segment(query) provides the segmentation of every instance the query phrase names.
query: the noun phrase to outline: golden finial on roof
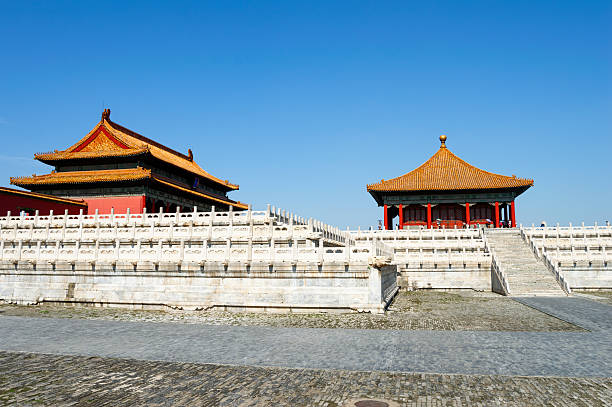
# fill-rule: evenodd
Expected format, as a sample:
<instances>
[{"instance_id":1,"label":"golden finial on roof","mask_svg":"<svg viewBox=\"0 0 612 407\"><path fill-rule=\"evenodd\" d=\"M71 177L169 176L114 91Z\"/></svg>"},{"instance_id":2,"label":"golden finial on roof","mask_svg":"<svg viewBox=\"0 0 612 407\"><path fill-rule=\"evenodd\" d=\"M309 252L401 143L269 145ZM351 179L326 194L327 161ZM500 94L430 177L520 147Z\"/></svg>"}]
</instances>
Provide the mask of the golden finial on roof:
<instances>
[{"instance_id":1,"label":"golden finial on roof","mask_svg":"<svg viewBox=\"0 0 612 407\"><path fill-rule=\"evenodd\" d=\"M441 148L446 148L445 141L446 143L447 137L446 135L441 135L439 138L441 142Z\"/></svg>"},{"instance_id":2,"label":"golden finial on roof","mask_svg":"<svg viewBox=\"0 0 612 407\"><path fill-rule=\"evenodd\" d=\"M110 111L110 109L104 109L102 115L102 121L111 119L110 118L111 109Z\"/></svg>"}]
</instances>

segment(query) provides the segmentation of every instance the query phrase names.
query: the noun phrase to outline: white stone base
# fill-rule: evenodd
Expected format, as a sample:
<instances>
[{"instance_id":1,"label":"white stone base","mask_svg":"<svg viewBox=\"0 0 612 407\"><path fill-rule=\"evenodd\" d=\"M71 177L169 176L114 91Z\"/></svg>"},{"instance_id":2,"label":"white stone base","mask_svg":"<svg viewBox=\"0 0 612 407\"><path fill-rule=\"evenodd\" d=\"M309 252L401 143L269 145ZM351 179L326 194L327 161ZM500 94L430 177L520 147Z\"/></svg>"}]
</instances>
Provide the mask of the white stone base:
<instances>
[{"instance_id":1,"label":"white stone base","mask_svg":"<svg viewBox=\"0 0 612 407\"><path fill-rule=\"evenodd\" d=\"M402 271L398 279L398 285L403 289L471 289L479 291L490 291L492 290L490 269L475 269L470 270L434 270L412 271Z\"/></svg>"},{"instance_id":2,"label":"white stone base","mask_svg":"<svg viewBox=\"0 0 612 407\"><path fill-rule=\"evenodd\" d=\"M571 289L580 289L584 288L589 289L608 289L612 288L612 268L601 268L583 269L567 268L569 269L562 268L561 272L564 278L568 283Z\"/></svg>"},{"instance_id":3,"label":"white stone base","mask_svg":"<svg viewBox=\"0 0 612 407\"><path fill-rule=\"evenodd\" d=\"M24 263L16 267L4 263L0 269L0 300L13 303L32 304L45 302L83 303L104 306L124 306L134 308L161 308L168 307L194 310L216 308L236 310L251 309L257 311L354 311L383 312L397 290L395 266L388 266L378 269L362 263L347 265L342 264L302 265L281 264L244 267L235 265L209 264L204 267L186 264L163 264L156 268L146 264L111 264L81 265L59 264L33 267Z\"/></svg>"}]
</instances>

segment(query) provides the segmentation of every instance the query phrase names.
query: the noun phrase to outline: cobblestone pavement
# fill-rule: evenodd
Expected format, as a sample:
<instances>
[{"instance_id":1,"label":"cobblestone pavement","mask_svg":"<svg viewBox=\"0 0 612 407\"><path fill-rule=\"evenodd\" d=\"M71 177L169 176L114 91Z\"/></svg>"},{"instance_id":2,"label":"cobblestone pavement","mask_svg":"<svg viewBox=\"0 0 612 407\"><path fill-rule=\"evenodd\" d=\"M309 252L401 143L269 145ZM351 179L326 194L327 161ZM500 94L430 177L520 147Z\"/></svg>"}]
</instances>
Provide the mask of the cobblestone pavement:
<instances>
[{"instance_id":1,"label":"cobblestone pavement","mask_svg":"<svg viewBox=\"0 0 612 407\"><path fill-rule=\"evenodd\" d=\"M272 368L130 360L93 357L61 356L0 352L0 406L242 406L343 406L350 399L370 398L390 400L405 406L581 406L589 407L609 406L612 399L612 378L582 378L453 375Z\"/></svg>"},{"instance_id":2,"label":"cobblestone pavement","mask_svg":"<svg viewBox=\"0 0 612 407\"><path fill-rule=\"evenodd\" d=\"M340 328L414 330L437 330L514 331L581 331L581 328L516 302L509 298L495 294L470 291L448 292L424 291L399 292L386 314L380 315L365 313L335 314L270 314L247 312L197 311L164 311L134 310L114 308L72 307L45 304L33 306L0 305L0 315L116 320L122 321L175 322L216 325L321 328Z\"/></svg>"}]
</instances>

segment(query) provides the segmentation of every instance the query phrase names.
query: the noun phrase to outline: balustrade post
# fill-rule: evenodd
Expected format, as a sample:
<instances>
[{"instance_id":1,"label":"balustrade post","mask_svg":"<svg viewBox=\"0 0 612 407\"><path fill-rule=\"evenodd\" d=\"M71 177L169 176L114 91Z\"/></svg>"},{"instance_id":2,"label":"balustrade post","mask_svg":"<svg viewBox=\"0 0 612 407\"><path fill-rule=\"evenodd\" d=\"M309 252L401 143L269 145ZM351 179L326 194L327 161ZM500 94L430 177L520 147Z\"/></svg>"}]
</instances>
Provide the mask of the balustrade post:
<instances>
[{"instance_id":1,"label":"balustrade post","mask_svg":"<svg viewBox=\"0 0 612 407\"><path fill-rule=\"evenodd\" d=\"M208 239L204 239L203 242L202 249L203 247L203 257L202 261L205 262L207 261L208 249Z\"/></svg>"},{"instance_id":2,"label":"balustrade post","mask_svg":"<svg viewBox=\"0 0 612 407\"><path fill-rule=\"evenodd\" d=\"M253 241L252 234L252 222L251 224L251 232L248 239L247 258L248 264L251 264L252 260Z\"/></svg>"},{"instance_id":3,"label":"balustrade post","mask_svg":"<svg viewBox=\"0 0 612 407\"><path fill-rule=\"evenodd\" d=\"M184 261L184 255L185 243L184 239L182 239L180 240L179 259L179 264L182 264Z\"/></svg>"},{"instance_id":4,"label":"balustrade post","mask_svg":"<svg viewBox=\"0 0 612 407\"><path fill-rule=\"evenodd\" d=\"M35 261L37 265L40 261L40 249L42 242L40 241L38 241L36 245L36 252Z\"/></svg>"},{"instance_id":5,"label":"balustrade post","mask_svg":"<svg viewBox=\"0 0 612 407\"><path fill-rule=\"evenodd\" d=\"M351 242L348 238L345 244L345 260L347 264L350 263L351 259ZM348 232L348 225L347 227L347 234Z\"/></svg>"},{"instance_id":6,"label":"balustrade post","mask_svg":"<svg viewBox=\"0 0 612 407\"><path fill-rule=\"evenodd\" d=\"M318 242L318 253L319 263L322 264L324 259L323 243L323 239L319 237Z\"/></svg>"}]
</instances>

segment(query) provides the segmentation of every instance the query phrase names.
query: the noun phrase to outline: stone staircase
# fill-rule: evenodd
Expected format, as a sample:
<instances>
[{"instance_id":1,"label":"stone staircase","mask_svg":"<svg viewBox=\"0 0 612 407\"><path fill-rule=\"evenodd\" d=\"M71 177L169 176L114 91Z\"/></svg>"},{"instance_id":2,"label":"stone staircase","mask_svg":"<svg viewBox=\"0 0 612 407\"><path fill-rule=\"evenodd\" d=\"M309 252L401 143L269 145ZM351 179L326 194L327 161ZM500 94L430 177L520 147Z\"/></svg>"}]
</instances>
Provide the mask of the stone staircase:
<instances>
[{"instance_id":1,"label":"stone staircase","mask_svg":"<svg viewBox=\"0 0 612 407\"><path fill-rule=\"evenodd\" d=\"M515 229L499 230L486 230L485 233L489 246L492 250L496 259L497 263L504 274L508 284L511 296L562 296L566 295L554 276L541 261L536 258L529 246L522 238L519 231Z\"/></svg>"}]
</instances>

